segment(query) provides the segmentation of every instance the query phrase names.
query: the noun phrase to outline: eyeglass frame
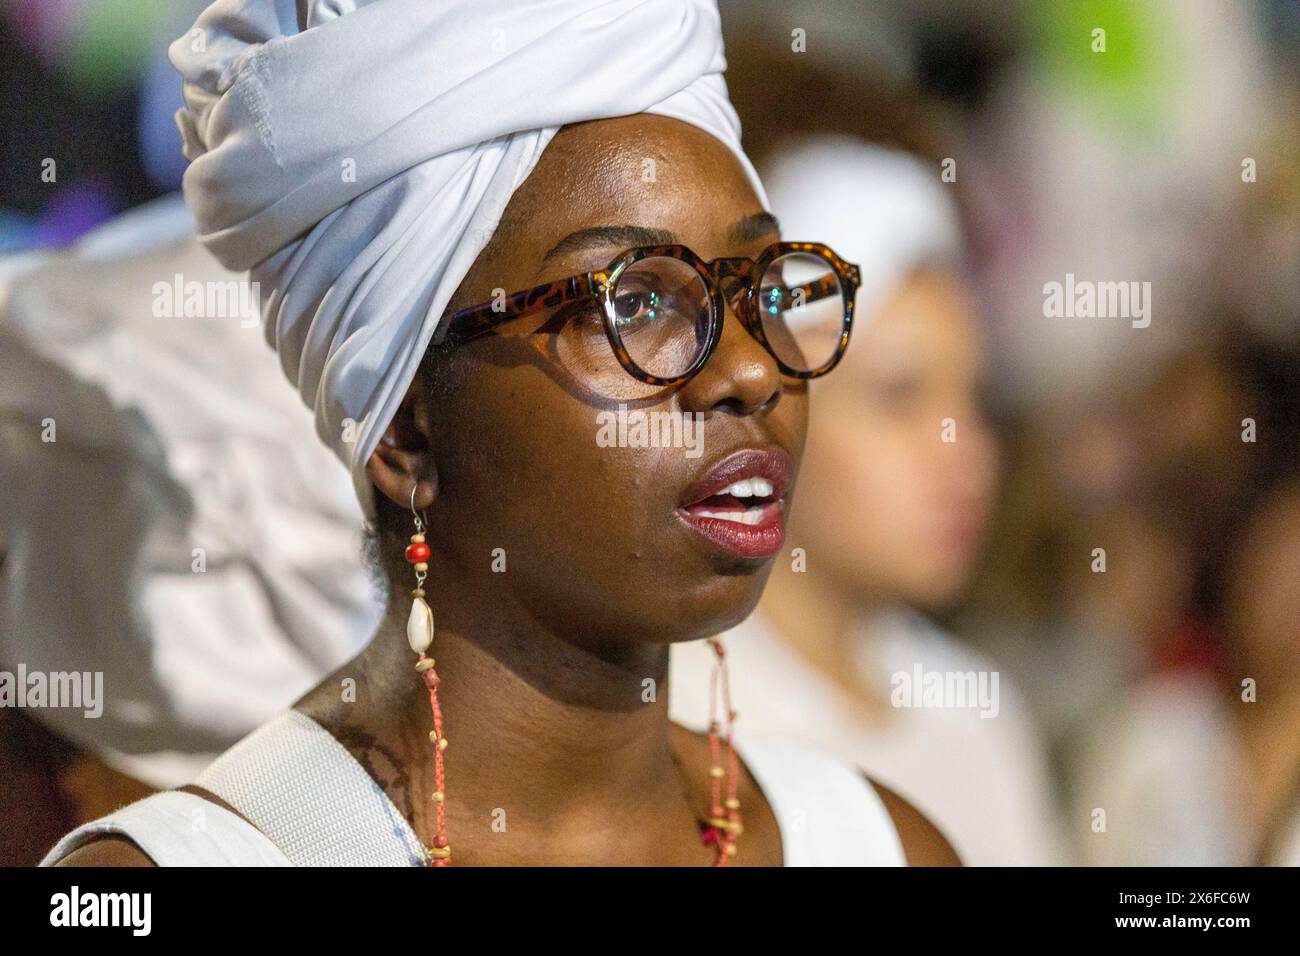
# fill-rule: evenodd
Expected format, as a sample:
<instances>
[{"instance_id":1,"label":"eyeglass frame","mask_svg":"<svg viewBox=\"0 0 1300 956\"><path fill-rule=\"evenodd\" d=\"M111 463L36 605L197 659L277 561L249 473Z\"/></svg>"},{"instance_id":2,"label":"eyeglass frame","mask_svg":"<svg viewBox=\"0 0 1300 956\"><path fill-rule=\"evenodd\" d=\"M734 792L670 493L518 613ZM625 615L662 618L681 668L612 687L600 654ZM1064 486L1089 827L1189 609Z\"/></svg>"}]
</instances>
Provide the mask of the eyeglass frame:
<instances>
[{"instance_id":1,"label":"eyeglass frame","mask_svg":"<svg viewBox=\"0 0 1300 956\"><path fill-rule=\"evenodd\" d=\"M821 242L773 242L756 257L722 257L706 262L683 244L633 247L614 257L604 269L585 272L506 295L504 309L495 300L460 309L447 318L443 345L459 346L494 332L499 325L530 314L592 298L599 301L606 338L625 371L644 384L669 387L689 380L709 361L721 339L725 314L723 281L728 278L738 279L745 294L736 313L748 333L771 355L783 375L806 381L826 374L838 364L847 349L852 328L854 303L862 279L858 265L846 261ZM613 312L613 292L623 271L636 262L650 257L666 257L686 262L702 277L708 293L710 330L699 356L685 372L673 377L654 376L639 367L622 341ZM753 301L763 275L777 257L794 253L808 253L824 259L834 270L844 308L840 338L833 356L816 369L802 371L785 364L768 341ZM801 287L815 287L827 281L823 278Z\"/></svg>"}]
</instances>

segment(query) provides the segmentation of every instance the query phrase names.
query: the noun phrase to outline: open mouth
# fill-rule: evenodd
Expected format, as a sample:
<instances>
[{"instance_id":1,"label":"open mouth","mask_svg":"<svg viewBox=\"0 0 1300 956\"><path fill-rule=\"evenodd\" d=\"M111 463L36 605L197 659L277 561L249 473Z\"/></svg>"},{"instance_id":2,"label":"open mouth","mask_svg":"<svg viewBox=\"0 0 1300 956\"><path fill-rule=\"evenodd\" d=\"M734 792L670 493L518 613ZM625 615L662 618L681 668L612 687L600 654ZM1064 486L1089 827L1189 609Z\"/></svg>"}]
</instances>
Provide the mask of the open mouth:
<instances>
[{"instance_id":1,"label":"open mouth","mask_svg":"<svg viewBox=\"0 0 1300 956\"><path fill-rule=\"evenodd\" d=\"M757 477L741 479L720 492L687 506L685 510L695 517L730 521L749 526L758 526L773 506L779 507L779 500L775 497L773 484L765 478Z\"/></svg>"},{"instance_id":2,"label":"open mouth","mask_svg":"<svg viewBox=\"0 0 1300 956\"><path fill-rule=\"evenodd\" d=\"M686 491L677 512L685 523L716 545L735 554L748 557L768 557L776 553L784 542L784 496L792 468L789 456L781 449L761 450L750 449L736 453L722 460Z\"/></svg>"}]
</instances>

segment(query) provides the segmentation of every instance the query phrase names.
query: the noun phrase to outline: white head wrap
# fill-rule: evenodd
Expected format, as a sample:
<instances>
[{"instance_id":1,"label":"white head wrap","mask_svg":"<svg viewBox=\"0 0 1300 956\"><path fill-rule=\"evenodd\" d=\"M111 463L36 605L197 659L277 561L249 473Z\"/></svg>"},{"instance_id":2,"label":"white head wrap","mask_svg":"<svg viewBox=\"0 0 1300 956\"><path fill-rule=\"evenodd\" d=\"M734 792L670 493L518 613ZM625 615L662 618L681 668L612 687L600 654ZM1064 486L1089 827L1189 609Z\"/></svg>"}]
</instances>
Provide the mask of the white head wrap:
<instances>
[{"instance_id":1,"label":"white head wrap","mask_svg":"<svg viewBox=\"0 0 1300 956\"><path fill-rule=\"evenodd\" d=\"M856 313L862 322L870 321L910 271L926 263L956 260L961 251L959 218L950 186L941 182L939 169L909 153L872 144L846 134L821 134L792 142L776 152L762 170L772 210L781 223L783 235L815 238L860 267L862 281L856 300Z\"/></svg>"},{"instance_id":2,"label":"white head wrap","mask_svg":"<svg viewBox=\"0 0 1300 956\"><path fill-rule=\"evenodd\" d=\"M361 505L373 516L373 494L364 467L408 388L450 299L500 221L504 208L562 124L647 112L678 118L710 132L733 152L766 208L761 182L739 145L740 127L723 79L725 57L715 0L258 0L217 0L169 50L183 78L186 107L176 115L190 164L183 181L202 242L229 268L250 270L261 288L266 336L305 403L314 410L318 434L350 468Z\"/></svg>"}]
</instances>

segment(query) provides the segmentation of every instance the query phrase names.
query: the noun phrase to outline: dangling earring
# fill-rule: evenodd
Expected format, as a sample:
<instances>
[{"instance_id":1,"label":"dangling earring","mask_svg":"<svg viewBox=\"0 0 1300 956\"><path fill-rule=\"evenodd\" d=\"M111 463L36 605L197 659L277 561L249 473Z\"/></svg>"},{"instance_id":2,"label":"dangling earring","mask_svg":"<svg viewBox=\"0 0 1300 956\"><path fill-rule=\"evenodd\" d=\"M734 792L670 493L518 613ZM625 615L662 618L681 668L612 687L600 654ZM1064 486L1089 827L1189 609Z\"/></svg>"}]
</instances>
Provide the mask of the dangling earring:
<instances>
[{"instance_id":1,"label":"dangling earring","mask_svg":"<svg viewBox=\"0 0 1300 956\"><path fill-rule=\"evenodd\" d=\"M711 760L710 770L712 797L708 826L704 835L705 842L714 844L717 851L715 866L726 866L737 851L736 840L743 831L740 816L740 803L738 797L738 760L733 741L733 726L738 714L732 709L729 688L729 679L725 649L719 637L707 638L715 656L710 681L710 708L709 737ZM719 739L722 725L718 719L718 706L720 702L725 716L725 739ZM726 750L725 766L720 758L724 743Z\"/></svg>"},{"instance_id":2,"label":"dangling earring","mask_svg":"<svg viewBox=\"0 0 1300 956\"><path fill-rule=\"evenodd\" d=\"M426 655L432 643L434 632L433 613L425 599L424 583L426 579L431 551L425 539L426 522L413 506L418 483L412 488L410 505L415 527L404 557L413 567L417 586L411 591L413 600L406 630L409 645L419 658L415 666L427 689L433 716L434 727L429 736L435 748L435 789L432 796L435 803L436 831L433 846L427 848L428 861L431 866L448 866L452 852L446 835L445 818L445 785L443 753L448 744L442 729L442 716L437 694L439 682L433 658Z\"/></svg>"}]
</instances>

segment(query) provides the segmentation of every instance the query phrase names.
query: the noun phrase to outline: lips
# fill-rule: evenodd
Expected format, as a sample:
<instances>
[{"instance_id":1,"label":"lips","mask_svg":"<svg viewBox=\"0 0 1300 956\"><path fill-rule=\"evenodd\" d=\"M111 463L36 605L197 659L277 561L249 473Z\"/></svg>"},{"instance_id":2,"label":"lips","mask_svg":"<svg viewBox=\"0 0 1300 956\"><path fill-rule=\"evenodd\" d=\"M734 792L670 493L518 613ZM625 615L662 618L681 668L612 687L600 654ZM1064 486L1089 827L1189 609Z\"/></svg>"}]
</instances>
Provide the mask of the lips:
<instances>
[{"instance_id":1,"label":"lips","mask_svg":"<svg viewBox=\"0 0 1300 956\"><path fill-rule=\"evenodd\" d=\"M791 457L780 448L742 450L727 456L686 489L675 512L686 525L719 548L743 557L766 558L780 550L785 538L784 501L793 468Z\"/></svg>"}]
</instances>

